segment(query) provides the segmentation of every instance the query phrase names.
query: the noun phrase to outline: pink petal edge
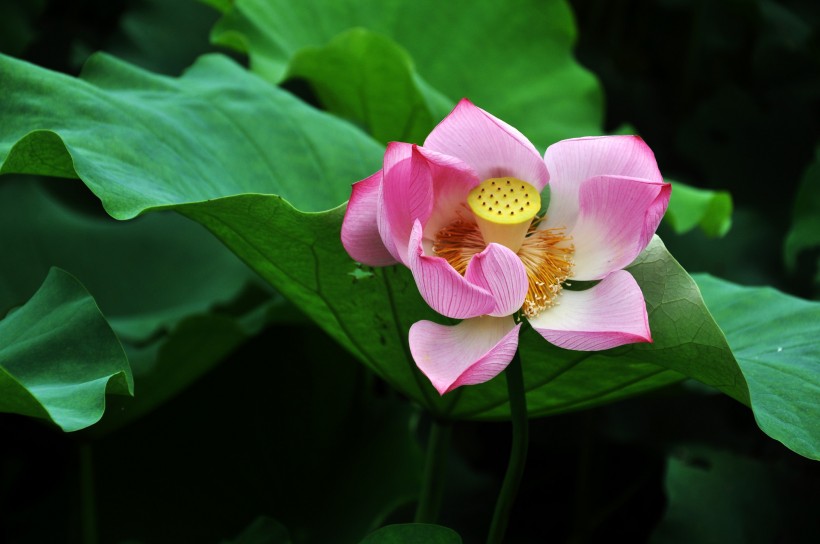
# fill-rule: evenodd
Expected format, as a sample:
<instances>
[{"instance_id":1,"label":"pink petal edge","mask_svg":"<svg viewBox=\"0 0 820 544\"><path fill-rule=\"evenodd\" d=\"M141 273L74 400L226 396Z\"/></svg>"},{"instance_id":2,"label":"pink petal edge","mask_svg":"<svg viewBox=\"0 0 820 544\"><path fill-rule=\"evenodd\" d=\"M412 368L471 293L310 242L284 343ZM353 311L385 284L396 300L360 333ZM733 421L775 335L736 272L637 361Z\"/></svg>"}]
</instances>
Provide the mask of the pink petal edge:
<instances>
[{"instance_id":1,"label":"pink petal edge","mask_svg":"<svg viewBox=\"0 0 820 544\"><path fill-rule=\"evenodd\" d=\"M521 324L515 324L512 317L484 317L465 320L455 326L446 326L427 321L420 321L411 326L409 333L410 350L418 368L426 375L441 396L463 385L473 385L488 381L503 371L512 359L518 347L518 336Z\"/></svg>"},{"instance_id":2,"label":"pink petal edge","mask_svg":"<svg viewBox=\"0 0 820 544\"><path fill-rule=\"evenodd\" d=\"M346 251L354 260L370 266L388 266L398 262L384 245L380 236L377 223L378 198L382 175L381 169L369 177L354 184L352 190L341 228L341 241Z\"/></svg>"},{"instance_id":3,"label":"pink petal edge","mask_svg":"<svg viewBox=\"0 0 820 544\"><path fill-rule=\"evenodd\" d=\"M549 183L550 175L539 153L529 140L515 128L477 107L465 98L460 101L449 115L436 126L424 142L424 147L462 160L471 166L477 173L480 181L495 177L512 176L532 184L539 192Z\"/></svg>"},{"instance_id":4,"label":"pink petal edge","mask_svg":"<svg viewBox=\"0 0 820 544\"><path fill-rule=\"evenodd\" d=\"M558 299L558 304L529 321L533 328L549 342L562 348L583 351L599 351L630 343L652 342L644 297L636 281L629 272L621 270L609 275L592 288L582 291L563 290Z\"/></svg>"},{"instance_id":5,"label":"pink petal edge","mask_svg":"<svg viewBox=\"0 0 820 544\"><path fill-rule=\"evenodd\" d=\"M380 235L386 248L400 261L407 265L406 257L414 222L418 220L424 225L430 216L433 206L433 187L430 169L427 161L416 149L415 145L397 142L391 142L387 147L384 158L383 178L379 195L378 216L377 223Z\"/></svg>"}]
</instances>

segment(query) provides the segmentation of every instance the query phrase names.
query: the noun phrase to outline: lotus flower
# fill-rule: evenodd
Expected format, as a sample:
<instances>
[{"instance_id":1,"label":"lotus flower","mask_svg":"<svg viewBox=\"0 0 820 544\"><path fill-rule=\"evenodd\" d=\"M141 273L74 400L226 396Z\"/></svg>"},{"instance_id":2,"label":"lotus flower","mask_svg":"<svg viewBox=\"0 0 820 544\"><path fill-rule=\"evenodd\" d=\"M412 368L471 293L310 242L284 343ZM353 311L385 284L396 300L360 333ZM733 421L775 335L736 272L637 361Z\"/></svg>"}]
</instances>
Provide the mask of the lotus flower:
<instances>
[{"instance_id":1,"label":"lotus flower","mask_svg":"<svg viewBox=\"0 0 820 544\"><path fill-rule=\"evenodd\" d=\"M401 263L410 269L423 300L440 315L463 321L450 326L423 320L414 324L409 330L409 346L416 364L441 395L461 386L488 381L505 369L517 351L520 326L514 316L526 317L533 329L553 345L572 350L598 351L630 343L652 341L642 292L631 274L624 270L649 243L667 207L671 185L664 183L651 150L640 138L631 136L595 137L563 140L547 148L544 158L519 131L464 99L429 135L422 146L396 142L387 145L382 170L354 184L341 232L342 243L352 258L371 267ZM587 290L564 289L572 280L599 281ZM549 207L542 214L541 193L549 183Z\"/></svg>"}]
</instances>

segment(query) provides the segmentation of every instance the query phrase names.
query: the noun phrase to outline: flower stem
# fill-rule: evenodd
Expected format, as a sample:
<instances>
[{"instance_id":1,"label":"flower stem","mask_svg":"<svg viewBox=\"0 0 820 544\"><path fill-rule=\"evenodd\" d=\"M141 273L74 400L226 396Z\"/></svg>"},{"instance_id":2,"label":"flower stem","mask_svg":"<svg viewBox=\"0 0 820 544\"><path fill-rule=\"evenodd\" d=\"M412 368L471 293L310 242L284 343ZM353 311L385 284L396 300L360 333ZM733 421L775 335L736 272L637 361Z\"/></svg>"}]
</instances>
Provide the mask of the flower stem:
<instances>
[{"instance_id":1,"label":"flower stem","mask_svg":"<svg viewBox=\"0 0 820 544\"><path fill-rule=\"evenodd\" d=\"M510 457L504 480L497 501L487 540L487 544L499 544L503 541L512 508L523 474L526 461L528 445L528 420L522 368L519 352L517 352L505 371L510 405L513 438Z\"/></svg>"},{"instance_id":2,"label":"flower stem","mask_svg":"<svg viewBox=\"0 0 820 544\"><path fill-rule=\"evenodd\" d=\"M432 419L428 440L426 458L421 492L415 516L415 523L435 523L442 502L446 471L446 464L452 428L451 422Z\"/></svg>"},{"instance_id":3,"label":"flower stem","mask_svg":"<svg viewBox=\"0 0 820 544\"><path fill-rule=\"evenodd\" d=\"M83 544L97 544L98 540L96 514L96 505L94 487L93 465L92 458L92 446L88 443L84 442L79 445L80 467L81 518L81 531Z\"/></svg>"}]
</instances>

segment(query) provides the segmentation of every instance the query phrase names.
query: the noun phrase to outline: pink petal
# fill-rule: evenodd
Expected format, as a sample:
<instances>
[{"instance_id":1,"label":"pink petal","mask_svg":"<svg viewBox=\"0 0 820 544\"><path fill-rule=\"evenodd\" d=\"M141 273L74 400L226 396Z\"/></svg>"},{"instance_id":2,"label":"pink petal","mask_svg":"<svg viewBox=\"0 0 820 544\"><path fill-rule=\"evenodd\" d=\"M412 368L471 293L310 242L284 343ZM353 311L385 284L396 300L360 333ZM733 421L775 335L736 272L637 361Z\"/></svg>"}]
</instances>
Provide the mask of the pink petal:
<instances>
[{"instance_id":1,"label":"pink petal","mask_svg":"<svg viewBox=\"0 0 820 544\"><path fill-rule=\"evenodd\" d=\"M536 148L519 131L476 106L466 99L462 99L454 109L431 133L424 142L424 147L463 160L475 170L480 180L505 176L512 176L532 184L540 192L548 182L550 175Z\"/></svg>"},{"instance_id":2,"label":"pink petal","mask_svg":"<svg viewBox=\"0 0 820 544\"><path fill-rule=\"evenodd\" d=\"M620 270L612 273L592 288L582 291L563 290L557 300L558 304L529 320L531 326L549 342L562 348L583 351L596 351L636 342L652 342L644 299L639 286L629 272Z\"/></svg>"},{"instance_id":3,"label":"pink petal","mask_svg":"<svg viewBox=\"0 0 820 544\"><path fill-rule=\"evenodd\" d=\"M647 245L656 229L669 201L670 185L662 182L652 182L623 177L609 176L600 176L589 179L582 183L579 193L580 210L575 226L570 233L575 249L573 260L572 278L580 280L592 280L602 278L612 271L619 270L630 264Z\"/></svg>"},{"instance_id":4,"label":"pink petal","mask_svg":"<svg viewBox=\"0 0 820 544\"><path fill-rule=\"evenodd\" d=\"M354 260L370 266L388 266L397 262L384 245L378 231L377 220L378 198L382 175L381 170L371 176L354 184L341 229L341 240L347 252Z\"/></svg>"},{"instance_id":5,"label":"pink petal","mask_svg":"<svg viewBox=\"0 0 820 544\"><path fill-rule=\"evenodd\" d=\"M512 359L517 349L520 324L515 324L512 317L485 317L464 320L455 326L446 326L427 321L419 321L410 328L409 337L410 350L418 367L430 380L438 392L442 395L458 387L486 382L493 378L503 371Z\"/></svg>"},{"instance_id":6,"label":"pink petal","mask_svg":"<svg viewBox=\"0 0 820 544\"><path fill-rule=\"evenodd\" d=\"M477 174L469 165L457 158L446 155L421 147L417 147L418 153L427 160L431 173L434 194L432 211L424 227L425 238L434 239L440 230L448 225L465 213L467 196L472 189L480 183Z\"/></svg>"},{"instance_id":7,"label":"pink petal","mask_svg":"<svg viewBox=\"0 0 820 544\"><path fill-rule=\"evenodd\" d=\"M385 247L395 261L405 264L407 252L406 248L402 248L401 253L397 247L389 225L387 214L385 208L384 200L382 196L383 192L383 184L381 184L379 190L377 208L377 229Z\"/></svg>"},{"instance_id":8,"label":"pink petal","mask_svg":"<svg viewBox=\"0 0 820 544\"><path fill-rule=\"evenodd\" d=\"M456 319L464 319L488 314L494 311L496 305L494 296L490 291L470 282L462 276L442 257L424 255L422 240L422 227L420 222L416 221L412 232L408 257L408 265L411 270L420 293L430 307L444 316Z\"/></svg>"},{"instance_id":9,"label":"pink petal","mask_svg":"<svg viewBox=\"0 0 820 544\"><path fill-rule=\"evenodd\" d=\"M660 192L657 197L648 208L644 217L644 227L642 236L639 243L640 251L643 251L651 241L668 207L671 196L672 188L672 183L664 183Z\"/></svg>"},{"instance_id":10,"label":"pink petal","mask_svg":"<svg viewBox=\"0 0 820 544\"><path fill-rule=\"evenodd\" d=\"M386 248L400 261L407 265L408 246L414 222L418 220L424 225L432 212L433 204L433 187L431 173L428 162L416 149L414 145L392 141L387 148L384 159L383 178L379 195L378 219L377 223L379 232Z\"/></svg>"},{"instance_id":11,"label":"pink petal","mask_svg":"<svg viewBox=\"0 0 820 544\"><path fill-rule=\"evenodd\" d=\"M545 228L562 227L572 228L579 209L578 192L582 183L587 179L598 176L620 176L643 179L653 182L663 181L653 153L642 139L636 136L604 136L564 140L556 143L547 149L544 158L550 177L550 204L546 220L542 224Z\"/></svg>"},{"instance_id":12,"label":"pink petal","mask_svg":"<svg viewBox=\"0 0 820 544\"><path fill-rule=\"evenodd\" d=\"M508 248L500 244L490 243L485 250L474 256L468 265L465 275L466 280L487 290L493 295L495 302L495 308L489 315L498 317L511 315L522 307L528 288L528 280L525 268L520 258Z\"/></svg>"}]
</instances>

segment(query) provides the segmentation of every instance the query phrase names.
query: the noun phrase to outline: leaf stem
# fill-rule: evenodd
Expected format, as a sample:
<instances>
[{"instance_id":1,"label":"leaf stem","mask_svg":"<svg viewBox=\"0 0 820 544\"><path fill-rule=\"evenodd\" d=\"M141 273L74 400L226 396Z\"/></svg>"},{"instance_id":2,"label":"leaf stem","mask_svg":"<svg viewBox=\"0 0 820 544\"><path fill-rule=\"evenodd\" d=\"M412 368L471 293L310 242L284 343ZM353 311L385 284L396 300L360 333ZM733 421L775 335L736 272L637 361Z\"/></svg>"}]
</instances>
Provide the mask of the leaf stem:
<instances>
[{"instance_id":1,"label":"leaf stem","mask_svg":"<svg viewBox=\"0 0 820 544\"><path fill-rule=\"evenodd\" d=\"M499 544L503 541L512 508L523 474L525 466L528 446L528 420L522 366L518 350L513 359L505 370L510 405L512 429L512 444L510 457L504 480L497 501L487 540L487 544Z\"/></svg>"},{"instance_id":2,"label":"leaf stem","mask_svg":"<svg viewBox=\"0 0 820 544\"><path fill-rule=\"evenodd\" d=\"M452 422L432 418L428 440L426 457L421 492L415 516L415 523L436 523L443 496L446 472L446 464L452 430Z\"/></svg>"}]
</instances>

